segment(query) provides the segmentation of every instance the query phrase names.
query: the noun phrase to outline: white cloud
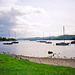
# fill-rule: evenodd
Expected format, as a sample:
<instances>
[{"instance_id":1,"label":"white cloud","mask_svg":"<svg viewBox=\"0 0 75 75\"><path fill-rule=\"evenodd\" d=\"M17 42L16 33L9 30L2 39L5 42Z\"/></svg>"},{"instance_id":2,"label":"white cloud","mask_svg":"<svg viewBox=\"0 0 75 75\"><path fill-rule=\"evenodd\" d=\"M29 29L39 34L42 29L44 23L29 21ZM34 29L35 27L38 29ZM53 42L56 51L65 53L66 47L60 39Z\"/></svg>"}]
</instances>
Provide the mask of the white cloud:
<instances>
[{"instance_id":1,"label":"white cloud","mask_svg":"<svg viewBox=\"0 0 75 75\"><path fill-rule=\"evenodd\" d=\"M3 32L11 30L18 32L19 34L26 33L26 35L29 34L27 35L32 34L30 33L36 31L36 29L37 29L35 24L33 23L32 23L28 20L27 22L27 18L31 18L32 20L33 17L34 15L36 20L36 13L38 15L42 13L42 9L40 8L34 8L30 6L26 6L18 7L20 6L16 6L12 7L1 7L0 12L0 23L1 27L3 24L5 27L5 31ZM30 17L27 17L28 16ZM34 26L35 25L35 28ZM31 17L31 16L32 16L32 17Z\"/></svg>"},{"instance_id":2,"label":"white cloud","mask_svg":"<svg viewBox=\"0 0 75 75\"><path fill-rule=\"evenodd\" d=\"M19 0L0 0L0 7L4 7L9 6L7 7L15 6L18 1Z\"/></svg>"},{"instance_id":3,"label":"white cloud","mask_svg":"<svg viewBox=\"0 0 75 75\"><path fill-rule=\"evenodd\" d=\"M50 1L52 0L45 0L47 1L43 0L0 0L0 32L12 31L16 31L18 33L16 34L20 34L17 36L21 36L22 35L23 37L36 36L41 36L44 31L47 36L50 32L51 35L57 35L62 34L62 27L63 25L66 26L67 30L66 28L66 32L71 34L73 33L74 35L75 27L75 23L74 18L75 20L75 13L74 15L75 11L74 9L75 5L75 1L74 0L70 1L71 0L66 0L60 1L62 0L55 1L57 0ZM68 28L69 26L70 28L70 29ZM26 35L23 35L24 34Z\"/></svg>"}]
</instances>

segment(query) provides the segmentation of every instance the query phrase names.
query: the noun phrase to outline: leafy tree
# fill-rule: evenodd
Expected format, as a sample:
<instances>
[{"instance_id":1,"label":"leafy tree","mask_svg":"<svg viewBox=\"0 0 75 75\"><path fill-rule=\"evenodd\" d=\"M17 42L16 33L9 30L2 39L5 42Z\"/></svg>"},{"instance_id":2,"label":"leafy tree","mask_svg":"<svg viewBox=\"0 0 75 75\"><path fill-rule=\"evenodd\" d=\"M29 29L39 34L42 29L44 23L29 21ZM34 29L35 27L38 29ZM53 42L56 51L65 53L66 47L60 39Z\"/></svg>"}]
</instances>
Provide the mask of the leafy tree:
<instances>
[{"instance_id":1,"label":"leafy tree","mask_svg":"<svg viewBox=\"0 0 75 75\"><path fill-rule=\"evenodd\" d=\"M75 37L71 37L70 40L75 40Z\"/></svg>"},{"instance_id":2,"label":"leafy tree","mask_svg":"<svg viewBox=\"0 0 75 75\"><path fill-rule=\"evenodd\" d=\"M0 41L2 41L2 37L0 37Z\"/></svg>"},{"instance_id":3,"label":"leafy tree","mask_svg":"<svg viewBox=\"0 0 75 75\"><path fill-rule=\"evenodd\" d=\"M3 36L2 41L7 41L6 37L4 37Z\"/></svg>"},{"instance_id":4,"label":"leafy tree","mask_svg":"<svg viewBox=\"0 0 75 75\"><path fill-rule=\"evenodd\" d=\"M17 40L13 38L9 38L3 37L4 38L0 37L0 41L14 41Z\"/></svg>"}]
</instances>

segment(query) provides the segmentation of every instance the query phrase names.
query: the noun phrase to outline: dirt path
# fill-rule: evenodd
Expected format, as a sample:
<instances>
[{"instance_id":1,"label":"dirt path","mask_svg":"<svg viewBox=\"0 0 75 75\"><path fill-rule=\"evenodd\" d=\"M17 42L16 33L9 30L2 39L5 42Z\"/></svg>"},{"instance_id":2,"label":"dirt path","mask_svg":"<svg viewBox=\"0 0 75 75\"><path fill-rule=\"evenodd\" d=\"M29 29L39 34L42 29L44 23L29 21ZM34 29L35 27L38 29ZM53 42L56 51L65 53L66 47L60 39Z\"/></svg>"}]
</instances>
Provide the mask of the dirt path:
<instances>
[{"instance_id":1,"label":"dirt path","mask_svg":"<svg viewBox=\"0 0 75 75\"><path fill-rule=\"evenodd\" d=\"M75 59L66 59L54 58L42 58L34 57L30 57L18 55L10 55L15 57L16 57L16 58L28 60L33 62L46 64L55 65L64 66L68 66L74 68L75 68Z\"/></svg>"}]
</instances>

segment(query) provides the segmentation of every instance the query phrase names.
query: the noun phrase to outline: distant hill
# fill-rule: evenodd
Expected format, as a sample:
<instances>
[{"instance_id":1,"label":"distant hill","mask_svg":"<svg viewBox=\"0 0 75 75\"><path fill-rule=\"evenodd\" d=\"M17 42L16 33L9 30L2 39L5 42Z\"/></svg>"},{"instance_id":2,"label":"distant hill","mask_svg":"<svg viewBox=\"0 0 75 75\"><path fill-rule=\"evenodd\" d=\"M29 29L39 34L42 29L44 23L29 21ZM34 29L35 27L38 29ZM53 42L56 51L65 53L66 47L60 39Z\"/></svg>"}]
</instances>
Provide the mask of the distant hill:
<instances>
[{"instance_id":1,"label":"distant hill","mask_svg":"<svg viewBox=\"0 0 75 75\"><path fill-rule=\"evenodd\" d=\"M39 37L27 38L19 38L16 40L64 40L62 39L69 40L75 40L75 35L64 35L64 38L63 35L59 35L61 36L56 36L46 37L42 38L44 37Z\"/></svg>"},{"instance_id":2,"label":"distant hill","mask_svg":"<svg viewBox=\"0 0 75 75\"><path fill-rule=\"evenodd\" d=\"M75 35L63 35L65 36L61 35L60 36L54 37L53 36L52 40L64 40L62 39L69 40L74 40L75 39Z\"/></svg>"}]
</instances>

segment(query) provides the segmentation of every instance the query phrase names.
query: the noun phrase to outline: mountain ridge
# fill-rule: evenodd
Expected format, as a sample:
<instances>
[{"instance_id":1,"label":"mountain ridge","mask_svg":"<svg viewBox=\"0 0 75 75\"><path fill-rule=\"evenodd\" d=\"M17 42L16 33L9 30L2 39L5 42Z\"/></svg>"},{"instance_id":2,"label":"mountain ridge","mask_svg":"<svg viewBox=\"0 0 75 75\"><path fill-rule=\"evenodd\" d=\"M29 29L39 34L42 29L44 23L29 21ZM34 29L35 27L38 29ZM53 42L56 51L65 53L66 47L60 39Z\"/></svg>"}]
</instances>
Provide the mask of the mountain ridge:
<instances>
[{"instance_id":1,"label":"mountain ridge","mask_svg":"<svg viewBox=\"0 0 75 75\"><path fill-rule=\"evenodd\" d=\"M26 38L19 38L16 40L64 40L62 39L69 40L75 40L75 35L60 35L58 36L45 37L38 37Z\"/></svg>"}]
</instances>

